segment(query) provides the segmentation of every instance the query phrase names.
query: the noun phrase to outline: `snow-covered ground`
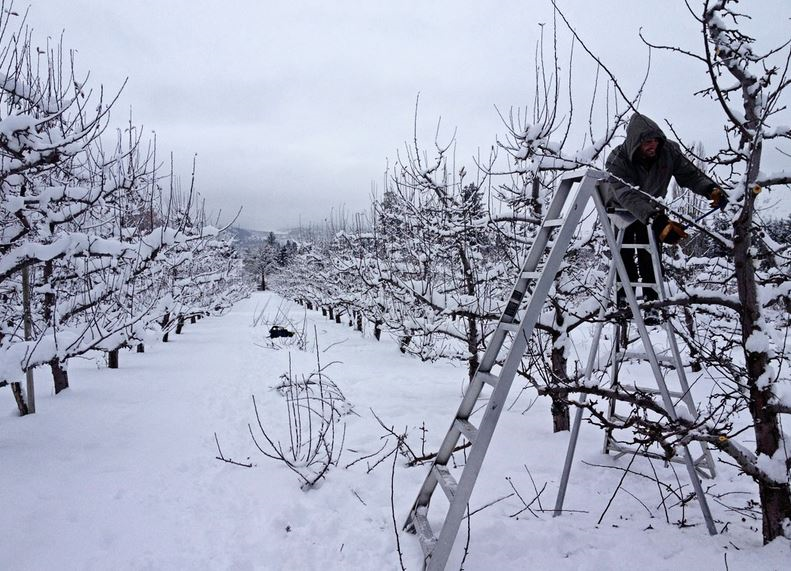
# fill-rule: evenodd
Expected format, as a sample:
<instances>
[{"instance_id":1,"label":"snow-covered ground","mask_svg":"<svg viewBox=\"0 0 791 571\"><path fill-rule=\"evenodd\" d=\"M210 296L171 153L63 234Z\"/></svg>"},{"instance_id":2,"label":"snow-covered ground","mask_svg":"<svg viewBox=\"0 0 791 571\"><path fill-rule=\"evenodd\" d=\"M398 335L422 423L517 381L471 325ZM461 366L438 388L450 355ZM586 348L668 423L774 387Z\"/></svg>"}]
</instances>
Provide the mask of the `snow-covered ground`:
<instances>
[{"instance_id":1,"label":"snow-covered ground","mask_svg":"<svg viewBox=\"0 0 791 571\"><path fill-rule=\"evenodd\" d=\"M19 419L9 389L0 389L0 531L0 569L216 569L363 570L400 569L394 527L400 528L428 466L408 467L399 456L391 488L392 457L367 470L396 445L372 414L399 433L408 430L410 446L419 452L423 422L428 432L424 450L435 451L457 407L466 372L448 363L424 363L400 353L396 343L384 337L381 342L285 301L270 293L260 293L238 304L229 314L190 325L169 344L149 344L146 354L122 353L120 370L110 370L90 359L70 365L71 389L55 397L43 372L39 373L38 414ZM716 481L706 482L720 535L709 537L694 501L683 510L667 499L667 518L656 481L629 474L602 520L598 522L620 480L629 459L601 455L602 434L588 424L583 428L563 518L540 511L553 505L569 434L552 434L548 403L540 400L525 412L533 396L525 392L502 417L471 501L472 511L509 495L470 517L471 538L464 569L609 569L789 569L791 545L782 539L764 548L753 512L738 512L756 499L753 482L720 462ZM342 455L320 486L305 492L289 468L258 453L251 439L248 422L257 430L251 395L255 395L264 428L281 441L288 440L286 400L273 388L291 364L294 375L308 374L317 367L312 324L317 326L320 359L327 372L354 409L343 418L346 429ZM264 322L253 323L263 307L270 325L281 307L310 334L307 351L297 350L293 339L269 343ZM422 554L415 536L399 534L405 568L421 569ZM448 570L459 568L468 528L463 524ZM215 432L226 457L254 464L250 469L216 460ZM543 491L529 511L510 517L524 507L515 490L529 503L538 489ZM653 462L661 479L674 484L673 470ZM651 475L649 462L638 457L631 469ZM345 466L385 446L380 454ZM676 525L684 517L690 528Z\"/></svg>"}]
</instances>

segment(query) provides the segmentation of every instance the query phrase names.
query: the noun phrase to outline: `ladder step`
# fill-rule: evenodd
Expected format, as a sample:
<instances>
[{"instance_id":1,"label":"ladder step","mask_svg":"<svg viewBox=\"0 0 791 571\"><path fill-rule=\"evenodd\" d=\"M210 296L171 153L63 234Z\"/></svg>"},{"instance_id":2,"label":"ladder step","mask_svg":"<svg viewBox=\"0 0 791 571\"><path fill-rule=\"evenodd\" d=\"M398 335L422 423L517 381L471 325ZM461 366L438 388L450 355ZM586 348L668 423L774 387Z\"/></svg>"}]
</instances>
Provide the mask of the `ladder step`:
<instances>
[{"instance_id":1,"label":"ladder step","mask_svg":"<svg viewBox=\"0 0 791 571\"><path fill-rule=\"evenodd\" d=\"M640 287L641 288L650 288L655 290L659 290L656 283L646 282L630 282L631 287L634 288Z\"/></svg>"},{"instance_id":2,"label":"ladder step","mask_svg":"<svg viewBox=\"0 0 791 571\"><path fill-rule=\"evenodd\" d=\"M613 412L608 415L608 419L611 420L616 420L621 422L625 422L627 421L627 417L617 413L618 412Z\"/></svg>"},{"instance_id":3,"label":"ladder step","mask_svg":"<svg viewBox=\"0 0 791 571\"><path fill-rule=\"evenodd\" d=\"M714 468L711 464L709 459L705 453L693 461L694 466L697 473L703 477L707 479L711 479L715 477L715 472Z\"/></svg>"},{"instance_id":4,"label":"ladder step","mask_svg":"<svg viewBox=\"0 0 791 571\"><path fill-rule=\"evenodd\" d=\"M621 245L621 248L636 249L641 249L650 250L650 245L645 243L625 243Z\"/></svg>"},{"instance_id":5,"label":"ladder step","mask_svg":"<svg viewBox=\"0 0 791 571\"><path fill-rule=\"evenodd\" d=\"M433 469L438 482L445 493L449 501L452 501L456 493L457 483L455 479L448 469L449 468L445 465L434 464Z\"/></svg>"},{"instance_id":6,"label":"ladder step","mask_svg":"<svg viewBox=\"0 0 791 571\"><path fill-rule=\"evenodd\" d=\"M523 279L531 279L535 280L540 278L543 272L539 271L526 271L522 273L520 277Z\"/></svg>"},{"instance_id":7,"label":"ladder step","mask_svg":"<svg viewBox=\"0 0 791 571\"><path fill-rule=\"evenodd\" d=\"M556 227L560 226L564 223L565 219L561 218L556 218L558 219L546 219L544 220L542 225L545 227Z\"/></svg>"},{"instance_id":8,"label":"ladder step","mask_svg":"<svg viewBox=\"0 0 791 571\"><path fill-rule=\"evenodd\" d=\"M434 549L437 543L437 539L433 532L427 518L427 507L421 506L412 513L412 523L414 527L423 551L424 555L428 556Z\"/></svg>"},{"instance_id":9,"label":"ladder step","mask_svg":"<svg viewBox=\"0 0 791 571\"><path fill-rule=\"evenodd\" d=\"M478 371L476 374L476 378L489 385L495 388L499 380L499 376L491 373L491 372Z\"/></svg>"},{"instance_id":10,"label":"ladder step","mask_svg":"<svg viewBox=\"0 0 791 571\"><path fill-rule=\"evenodd\" d=\"M648 354L644 352L634 351L619 351L616 357L620 360L635 360L648 361ZM672 367L674 368L676 364L672 356L656 355L657 362L665 366Z\"/></svg>"},{"instance_id":11,"label":"ladder step","mask_svg":"<svg viewBox=\"0 0 791 571\"><path fill-rule=\"evenodd\" d=\"M668 458L662 453L646 450L643 447L637 448L619 443L611 438L608 444L608 449L617 452L619 457L626 454L636 455L668 462L683 464L685 462L684 453L677 454L670 458Z\"/></svg>"},{"instance_id":12,"label":"ladder step","mask_svg":"<svg viewBox=\"0 0 791 571\"><path fill-rule=\"evenodd\" d=\"M622 388L628 391L640 392L648 394L661 394L661 391L657 388L637 386L635 385L621 385ZM668 390L669 396L676 398L681 398L685 393L678 391L674 391Z\"/></svg>"},{"instance_id":13,"label":"ladder step","mask_svg":"<svg viewBox=\"0 0 791 571\"><path fill-rule=\"evenodd\" d=\"M516 332L520 330L521 324L518 322L514 322L508 323L500 322L498 326L501 329L508 332Z\"/></svg>"},{"instance_id":14,"label":"ladder step","mask_svg":"<svg viewBox=\"0 0 791 571\"><path fill-rule=\"evenodd\" d=\"M474 442L477 436L478 431L476 427L471 423L467 420L456 418L455 422L455 426L464 436L469 442Z\"/></svg>"}]
</instances>

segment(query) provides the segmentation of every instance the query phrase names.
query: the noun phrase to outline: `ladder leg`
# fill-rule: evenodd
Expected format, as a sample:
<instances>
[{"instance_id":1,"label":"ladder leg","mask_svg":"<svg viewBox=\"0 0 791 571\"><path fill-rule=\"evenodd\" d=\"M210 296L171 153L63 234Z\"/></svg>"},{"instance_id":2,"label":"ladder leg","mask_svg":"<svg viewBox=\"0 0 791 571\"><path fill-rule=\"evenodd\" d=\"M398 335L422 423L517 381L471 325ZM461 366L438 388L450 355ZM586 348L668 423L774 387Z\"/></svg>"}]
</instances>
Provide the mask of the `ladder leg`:
<instances>
[{"instance_id":1,"label":"ladder leg","mask_svg":"<svg viewBox=\"0 0 791 571\"><path fill-rule=\"evenodd\" d=\"M622 342L625 351L627 341L623 339L628 336L628 323L624 322L616 322L613 326L613 343L610 360L610 388L615 390L618 386L621 362L619 360L618 355L621 350ZM605 428L602 453L609 454L611 442L613 438L613 428ZM615 417L616 407L616 399L610 398L608 404L607 418L611 419Z\"/></svg>"},{"instance_id":2,"label":"ladder leg","mask_svg":"<svg viewBox=\"0 0 791 571\"><path fill-rule=\"evenodd\" d=\"M580 405L576 410L570 436L559 488L554 510L554 516L561 515L568 483L579 434L584 409ZM605 324L603 318L607 308L603 307L599 312L599 322L596 327L587 360L584 379L587 383L591 378L598 354L598 349ZM611 293L615 279L615 270L612 266L609 271L605 287L607 292ZM580 397L580 404L584 405L587 399L584 393Z\"/></svg>"},{"instance_id":3,"label":"ladder leg","mask_svg":"<svg viewBox=\"0 0 791 571\"><path fill-rule=\"evenodd\" d=\"M682 395L682 399L692 417L697 417L699 412L689 386L672 324L668 318L664 322L664 327L674 363ZM662 273L659 247L654 236L650 232L649 242L657 285L657 291L660 300L667 300L667 295L664 278ZM714 478L716 474L715 464L710 450L706 443L699 442L702 454L701 460L708 472L703 472L702 467L695 463L697 471L702 475L708 478Z\"/></svg>"},{"instance_id":4,"label":"ladder leg","mask_svg":"<svg viewBox=\"0 0 791 571\"><path fill-rule=\"evenodd\" d=\"M641 315L633 289L634 288L623 288L629 305L632 309L634 321L643 343L644 349L659 389L667 413L671 420L677 420L677 415L672 398L664 381L651 341L649 333ZM687 446L683 447L685 464L706 524L710 534L714 535L717 533L710 510L697 473L694 462ZM623 263L619 256L613 254L613 259L622 282L630 281ZM616 238L609 224L603 222L602 227L611 249L617 246ZM594 194L594 203L599 214L600 219L604 221L607 215L603 202L598 192ZM649 233L649 242L656 246L653 236Z\"/></svg>"},{"instance_id":5,"label":"ladder leg","mask_svg":"<svg viewBox=\"0 0 791 571\"><path fill-rule=\"evenodd\" d=\"M408 516L404 528L417 533L426 559L426 569L440 571L446 565L476 480L512 383L553 282L597 181L606 176L599 171L589 170L584 176L573 174L565 176L562 180L527 256L524 266L472 381L466 390L458 410ZM428 507L438 483L447 496L450 504L438 536L434 536L428 521ZM463 435L471 444L468 456L457 484L447 465L456 444ZM469 421L484 383L494 386L478 428ZM512 335L510 348L504 359L498 357L508 334ZM524 300L529 298L519 323L516 319L517 312ZM571 193L572 185L581 182L575 192ZM499 365L499 374L492 373L494 365ZM554 242L550 243L550 235L556 231Z\"/></svg>"},{"instance_id":6,"label":"ladder leg","mask_svg":"<svg viewBox=\"0 0 791 571\"><path fill-rule=\"evenodd\" d=\"M558 493L553 514L556 517L562 514L565 497L566 492L579 434L583 413L583 408L580 406L576 408L571 431ZM584 405L586 401L586 395L582 394L580 398L580 404Z\"/></svg>"}]
</instances>

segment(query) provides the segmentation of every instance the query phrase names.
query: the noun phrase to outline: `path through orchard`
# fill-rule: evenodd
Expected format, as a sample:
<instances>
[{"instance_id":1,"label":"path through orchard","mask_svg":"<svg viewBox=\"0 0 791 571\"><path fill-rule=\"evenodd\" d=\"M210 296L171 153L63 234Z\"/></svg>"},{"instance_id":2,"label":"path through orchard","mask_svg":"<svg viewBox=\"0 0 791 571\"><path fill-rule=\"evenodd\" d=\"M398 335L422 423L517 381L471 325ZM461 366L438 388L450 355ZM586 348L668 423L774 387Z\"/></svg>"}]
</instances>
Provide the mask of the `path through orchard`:
<instances>
[{"instance_id":1,"label":"path through orchard","mask_svg":"<svg viewBox=\"0 0 791 571\"><path fill-rule=\"evenodd\" d=\"M422 424L428 429L425 451L435 450L456 408L466 373L464 366L423 362L400 353L397 344L384 335L381 342L265 291L239 303L227 315L201 320L167 343L149 343L146 353L121 353L121 369L113 370L86 358L70 365L72 388L54 397L42 372L38 372L38 414L18 419L9 390L0 391L0 528L3 532L0 569L400 569L391 506L392 456L368 473L367 467L383 454L343 467L383 446L385 433L372 412L399 433L408 430L410 446L420 452ZM674 569L679 568L722 569L726 557L731 568L781 569L788 563L789 544L783 540L762 549L756 523L715 505L715 519L732 522L725 534L710 539L694 506L685 511L691 530L666 523L655 483L633 476L623 486L646 506L621 492L601 524L596 523L621 475L619 471L580 464L575 467L566 506L582 512L557 519L539 511L508 517L524 507L515 494L473 515L471 543L464 569ZM295 375L308 374L316 368L314 324L318 335L319 358L354 410L344 418L345 438L340 463L315 490L302 491L295 475L284 466L259 454L249 436L248 423L256 423L250 396L255 394L264 426L280 440L288 440L285 400L274 388L290 365ZM472 499L473 510L517 491L528 501L536 495L530 476L535 480L543 509L552 506L568 435L552 433L548 404L540 401L523 414L532 397L525 393L503 417ZM393 495L399 530L426 468L410 468L398 457ZM292 340L268 341L266 330L281 309L309 333L308 351L299 351ZM599 454L600 434L586 426L580 442L580 461L612 466L626 465ZM725 470L715 489L740 493L735 503L745 504L755 490L747 479ZM405 567L419 570L420 550L413 536L400 535ZM227 457L254 464L250 469L216 461L215 432ZM458 568L467 528L464 524L449 568ZM396 444L390 437L384 453ZM263 309L264 321L253 325Z\"/></svg>"}]
</instances>

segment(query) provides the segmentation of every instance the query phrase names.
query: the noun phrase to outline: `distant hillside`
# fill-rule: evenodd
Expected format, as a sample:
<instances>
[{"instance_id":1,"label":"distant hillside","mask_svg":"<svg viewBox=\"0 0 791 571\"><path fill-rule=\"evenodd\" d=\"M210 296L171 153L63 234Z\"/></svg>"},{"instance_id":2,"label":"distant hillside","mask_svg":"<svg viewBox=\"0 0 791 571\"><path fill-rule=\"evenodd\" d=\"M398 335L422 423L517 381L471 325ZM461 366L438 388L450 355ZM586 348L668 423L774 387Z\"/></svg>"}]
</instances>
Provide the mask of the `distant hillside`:
<instances>
[{"instance_id":1,"label":"distant hillside","mask_svg":"<svg viewBox=\"0 0 791 571\"><path fill-rule=\"evenodd\" d=\"M268 231L252 230L244 228L232 226L225 231L229 233L235 237L238 241L241 249L252 247L266 240L270 233L274 233L276 239L278 243L285 243L288 233L279 231Z\"/></svg>"}]
</instances>

